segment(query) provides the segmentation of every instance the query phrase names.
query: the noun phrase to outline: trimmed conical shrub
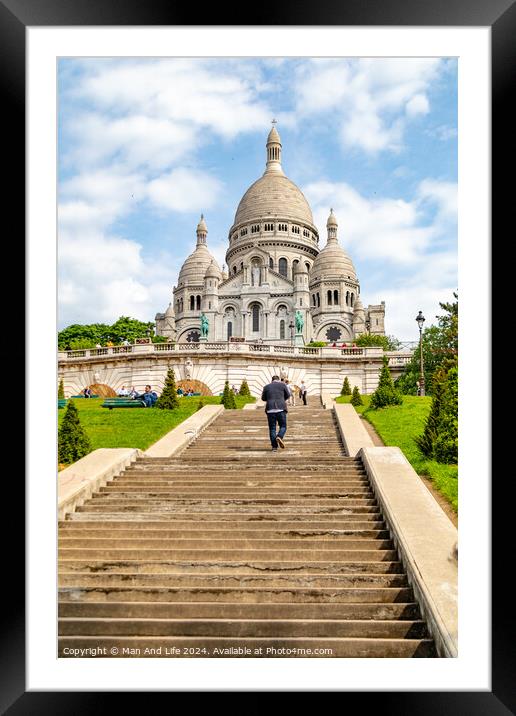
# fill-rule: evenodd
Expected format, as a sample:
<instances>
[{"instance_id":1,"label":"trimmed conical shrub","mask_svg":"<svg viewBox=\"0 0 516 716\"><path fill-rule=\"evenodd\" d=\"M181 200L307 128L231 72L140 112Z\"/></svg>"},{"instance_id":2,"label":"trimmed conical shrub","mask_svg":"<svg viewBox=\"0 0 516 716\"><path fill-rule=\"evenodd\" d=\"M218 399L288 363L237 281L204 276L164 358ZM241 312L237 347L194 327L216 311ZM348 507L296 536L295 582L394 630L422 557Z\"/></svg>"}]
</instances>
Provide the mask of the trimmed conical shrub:
<instances>
[{"instance_id":1,"label":"trimmed conical shrub","mask_svg":"<svg viewBox=\"0 0 516 716\"><path fill-rule=\"evenodd\" d=\"M357 386L355 385L353 389L352 395L350 403L354 406L358 406L363 405L363 401Z\"/></svg>"},{"instance_id":2,"label":"trimmed conical shrub","mask_svg":"<svg viewBox=\"0 0 516 716\"><path fill-rule=\"evenodd\" d=\"M72 399L68 404L60 427L58 433L58 457L59 463L65 464L69 464L73 463L87 454L92 450L91 443L80 422L78 411Z\"/></svg>"},{"instance_id":3,"label":"trimmed conical shrub","mask_svg":"<svg viewBox=\"0 0 516 716\"><path fill-rule=\"evenodd\" d=\"M376 409L392 405L398 405L402 404L403 400L401 393L395 388L390 371L388 367L388 359L384 354L383 361L383 365L380 374L378 387L371 397L370 407Z\"/></svg>"},{"instance_id":4,"label":"trimmed conical shrub","mask_svg":"<svg viewBox=\"0 0 516 716\"><path fill-rule=\"evenodd\" d=\"M64 387L64 383L62 378L59 383L58 390L58 399L65 399Z\"/></svg>"},{"instance_id":5,"label":"trimmed conical shrub","mask_svg":"<svg viewBox=\"0 0 516 716\"><path fill-rule=\"evenodd\" d=\"M172 410L178 407L179 403L179 399L177 395L177 389L176 387L174 370L170 368L167 373L164 387L162 392L155 404L155 408Z\"/></svg>"},{"instance_id":6,"label":"trimmed conical shrub","mask_svg":"<svg viewBox=\"0 0 516 716\"><path fill-rule=\"evenodd\" d=\"M229 386L229 381L226 380L223 393L221 400L221 404L227 409L236 409L236 404L235 397L233 392Z\"/></svg>"},{"instance_id":7,"label":"trimmed conical shrub","mask_svg":"<svg viewBox=\"0 0 516 716\"><path fill-rule=\"evenodd\" d=\"M439 433L439 427L441 419L442 406L445 389L446 371L439 370L434 373L433 382L433 392L431 408L425 424L423 434L414 438L417 445L422 454L429 458L434 458L434 445Z\"/></svg>"},{"instance_id":8,"label":"trimmed conical shrub","mask_svg":"<svg viewBox=\"0 0 516 716\"><path fill-rule=\"evenodd\" d=\"M241 384L239 391L239 395L242 396L247 397L251 397L251 395L249 387L247 382L245 378L244 378Z\"/></svg>"},{"instance_id":9,"label":"trimmed conical shrub","mask_svg":"<svg viewBox=\"0 0 516 716\"><path fill-rule=\"evenodd\" d=\"M458 461L458 369L456 365L448 371L442 401L440 419L438 429L438 434L434 443L434 455L436 460L441 463L450 464L456 464Z\"/></svg>"},{"instance_id":10,"label":"trimmed conical shrub","mask_svg":"<svg viewBox=\"0 0 516 716\"><path fill-rule=\"evenodd\" d=\"M347 375L344 380L340 395L343 396L348 396L352 394L352 393L349 381Z\"/></svg>"}]
</instances>

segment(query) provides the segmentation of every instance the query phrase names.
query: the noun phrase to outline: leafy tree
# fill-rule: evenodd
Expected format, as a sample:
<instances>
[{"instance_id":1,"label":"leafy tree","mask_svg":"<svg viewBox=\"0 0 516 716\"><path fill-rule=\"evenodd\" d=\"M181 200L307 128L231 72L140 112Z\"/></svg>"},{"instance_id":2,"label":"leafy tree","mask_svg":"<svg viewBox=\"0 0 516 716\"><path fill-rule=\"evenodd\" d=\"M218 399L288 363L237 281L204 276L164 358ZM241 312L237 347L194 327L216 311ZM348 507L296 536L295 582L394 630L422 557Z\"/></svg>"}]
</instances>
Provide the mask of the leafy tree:
<instances>
[{"instance_id":1,"label":"leafy tree","mask_svg":"<svg viewBox=\"0 0 516 716\"><path fill-rule=\"evenodd\" d=\"M115 344L121 344L125 339L132 343L138 338L146 338L148 330L152 332L155 325L154 322L143 322L133 318L122 316L112 325L99 323L91 324L72 324L58 333L58 347L60 351L69 348L92 348L98 343L105 345L109 339Z\"/></svg>"},{"instance_id":2,"label":"leafy tree","mask_svg":"<svg viewBox=\"0 0 516 716\"><path fill-rule=\"evenodd\" d=\"M58 399L65 399L64 387L64 383L62 378L59 383L58 390Z\"/></svg>"},{"instance_id":3,"label":"leafy tree","mask_svg":"<svg viewBox=\"0 0 516 716\"><path fill-rule=\"evenodd\" d=\"M80 422L78 411L72 399L68 403L58 434L58 458L60 463L70 464L81 458L92 451L91 443Z\"/></svg>"},{"instance_id":4,"label":"leafy tree","mask_svg":"<svg viewBox=\"0 0 516 716\"><path fill-rule=\"evenodd\" d=\"M383 365L380 374L378 387L371 397L370 407L374 409L385 407L389 405L398 405L402 404L403 400L400 392L395 389L391 374L389 369L387 356L383 355Z\"/></svg>"},{"instance_id":5,"label":"leafy tree","mask_svg":"<svg viewBox=\"0 0 516 716\"><path fill-rule=\"evenodd\" d=\"M242 396L247 397L251 397L251 393L246 379L244 378L241 384L239 391L239 395Z\"/></svg>"},{"instance_id":6,"label":"leafy tree","mask_svg":"<svg viewBox=\"0 0 516 716\"><path fill-rule=\"evenodd\" d=\"M350 403L354 406L356 406L363 405L363 401L357 386L355 385L353 389L352 395Z\"/></svg>"},{"instance_id":7,"label":"leafy tree","mask_svg":"<svg viewBox=\"0 0 516 716\"><path fill-rule=\"evenodd\" d=\"M343 396L347 396L352 394L351 388L349 382L348 377L346 376L343 382L343 384L340 395Z\"/></svg>"},{"instance_id":8,"label":"leafy tree","mask_svg":"<svg viewBox=\"0 0 516 716\"><path fill-rule=\"evenodd\" d=\"M436 316L438 324L430 326L423 331L422 340L425 386L425 394L433 395L433 377L437 370L448 361L455 358L458 353L458 292L453 292L455 301L450 303L438 303L444 314ZM410 361L405 368L404 373L396 380L396 387L404 394L417 395L417 382L420 376L420 351L418 346L414 352Z\"/></svg>"},{"instance_id":9,"label":"leafy tree","mask_svg":"<svg viewBox=\"0 0 516 716\"><path fill-rule=\"evenodd\" d=\"M177 389L176 387L174 370L170 368L167 373L164 387L162 392L155 404L155 408L172 410L178 407L179 403L179 399L177 395Z\"/></svg>"},{"instance_id":10,"label":"leafy tree","mask_svg":"<svg viewBox=\"0 0 516 716\"><path fill-rule=\"evenodd\" d=\"M384 351L393 351L398 350L401 344L400 341L393 336L389 336L365 333L358 336L355 340L356 345L360 347L382 347Z\"/></svg>"}]
</instances>

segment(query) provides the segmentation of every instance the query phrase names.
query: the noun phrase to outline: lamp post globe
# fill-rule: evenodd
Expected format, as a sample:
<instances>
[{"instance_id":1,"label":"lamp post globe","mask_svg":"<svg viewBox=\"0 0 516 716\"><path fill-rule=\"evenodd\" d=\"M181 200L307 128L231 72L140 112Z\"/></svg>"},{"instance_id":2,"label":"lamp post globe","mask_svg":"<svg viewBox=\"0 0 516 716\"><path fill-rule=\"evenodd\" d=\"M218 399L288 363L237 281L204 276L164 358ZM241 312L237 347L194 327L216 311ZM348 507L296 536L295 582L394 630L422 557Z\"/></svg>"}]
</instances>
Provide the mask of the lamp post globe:
<instances>
[{"instance_id":1,"label":"lamp post globe","mask_svg":"<svg viewBox=\"0 0 516 716\"><path fill-rule=\"evenodd\" d=\"M422 332L425 319L421 309L415 319L418 325L420 334L420 372L418 392L420 396L425 396L425 383L424 372L423 355Z\"/></svg>"}]
</instances>

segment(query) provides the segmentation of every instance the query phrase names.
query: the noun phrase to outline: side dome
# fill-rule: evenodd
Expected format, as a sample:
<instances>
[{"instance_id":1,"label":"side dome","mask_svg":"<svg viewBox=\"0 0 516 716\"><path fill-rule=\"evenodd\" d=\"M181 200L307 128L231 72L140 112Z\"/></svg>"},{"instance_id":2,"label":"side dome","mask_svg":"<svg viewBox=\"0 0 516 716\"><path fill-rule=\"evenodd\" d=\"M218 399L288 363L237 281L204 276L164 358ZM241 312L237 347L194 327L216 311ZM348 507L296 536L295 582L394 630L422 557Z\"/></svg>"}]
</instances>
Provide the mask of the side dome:
<instances>
[{"instance_id":1,"label":"side dome","mask_svg":"<svg viewBox=\"0 0 516 716\"><path fill-rule=\"evenodd\" d=\"M198 285L203 284L204 278L208 268L213 263L220 273L220 268L207 247L206 239L208 231L203 215L201 215L201 219L197 227L197 244L193 253L189 255L183 264L179 273L177 289L187 284L191 284Z\"/></svg>"},{"instance_id":2,"label":"side dome","mask_svg":"<svg viewBox=\"0 0 516 716\"><path fill-rule=\"evenodd\" d=\"M310 283L320 280L332 278L347 279L357 280L356 272L354 266L350 257L338 243L337 234L337 222L332 209L327 223L328 231L328 239L326 245L319 253L314 262L310 271Z\"/></svg>"}]
</instances>

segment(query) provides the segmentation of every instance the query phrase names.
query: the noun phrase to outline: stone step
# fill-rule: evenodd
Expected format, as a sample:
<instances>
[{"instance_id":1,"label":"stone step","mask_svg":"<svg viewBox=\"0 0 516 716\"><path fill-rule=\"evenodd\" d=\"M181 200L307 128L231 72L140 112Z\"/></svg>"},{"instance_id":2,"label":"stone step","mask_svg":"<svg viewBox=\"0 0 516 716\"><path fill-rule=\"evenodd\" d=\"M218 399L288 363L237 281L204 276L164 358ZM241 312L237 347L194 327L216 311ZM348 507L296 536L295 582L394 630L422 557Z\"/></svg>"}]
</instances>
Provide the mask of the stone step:
<instances>
[{"instance_id":1,"label":"stone step","mask_svg":"<svg viewBox=\"0 0 516 716\"><path fill-rule=\"evenodd\" d=\"M303 587L308 588L341 587L404 587L408 585L406 576L402 574L297 574L271 574L251 575L238 573L222 575L210 573L182 574L144 573L130 574L125 572L97 574L86 572L81 573L76 571L68 573L61 566L58 583L62 587L82 587L89 586L107 588L114 586L157 587L196 587L206 589L216 589L230 587L239 587L252 588L256 587L277 588Z\"/></svg>"},{"instance_id":2,"label":"stone step","mask_svg":"<svg viewBox=\"0 0 516 716\"><path fill-rule=\"evenodd\" d=\"M286 551L291 550L292 554L298 551L326 551L359 549L364 550L393 550L393 540L358 538L352 536L339 539L313 540L308 537L303 540L267 538L261 536L257 539L247 539L229 535L223 538L181 538L167 542L162 538L151 538L139 536L129 539L116 537L110 538L95 538L91 537L79 538L59 536L59 549L73 549L77 548L94 549L179 549L183 550L208 549L213 551L236 550L275 550Z\"/></svg>"},{"instance_id":3,"label":"stone step","mask_svg":"<svg viewBox=\"0 0 516 716\"><path fill-rule=\"evenodd\" d=\"M425 623L420 620L352 620L308 619L259 620L230 618L222 619L203 619L187 620L179 618L174 619L94 618L60 617L58 621L58 632L60 636L125 636L162 637L175 636L186 637L191 636L252 638L257 637L272 637L276 638L295 637L339 637L377 639L420 639L428 637Z\"/></svg>"},{"instance_id":4,"label":"stone step","mask_svg":"<svg viewBox=\"0 0 516 716\"><path fill-rule=\"evenodd\" d=\"M116 529L121 528L125 525L130 529L160 529L164 527L175 529L191 529L193 522L204 525L209 529L219 527L225 530L227 526L257 529L296 529L300 528L319 529L338 529L373 528L384 529L384 523L379 512L350 514L342 516L334 514L278 514L232 513L228 512L220 513L213 512L205 513L168 513L164 515L129 513L113 513L75 512L67 515L66 520L60 523L61 527L73 526L79 521L81 528L94 529L108 525Z\"/></svg>"},{"instance_id":5,"label":"stone step","mask_svg":"<svg viewBox=\"0 0 516 716\"><path fill-rule=\"evenodd\" d=\"M291 506L301 505L306 508L311 506L321 508L325 506L335 506L340 504L351 507L361 507L372 506L376 504L376 499L369 497L337 495L332 498L317 498L298 496L277 496L266 497L262 494L255 496L248 496L209 497L202 496L196 497L174 497L148 496L120 497L115 493L98 493L83 504L88 507L94 505L100 508L114 504L118 507L142 506L160 506L164 508L168 506L184 506L193 505L197 506L238 505L272 506L276 505Z\"/></svg>"},{"instance_id":6,"label":"stone step","mask_svg":"<svg viewBox=\"0 0 516 716\"><path fill-rule=\"evenodd\" d=\"M114 547L76 548L59 547L59 556L70 559L148 559L170 560L183 559L206 560L223 558L229 561L251 559L255 561L268 560L291 560L295 547L295 543L287 549L237 548L233 549L223 548L201 549L182 547L179 544L171 548L118 548ZM394 550L376 548L368 549L347 549L342 545L332 549L323 549L324 542L318 542L313 548L303 547L303 558L310 562L330 558L337 561L397 561L397 554Z\"/></svg>"},{"instance_id":7,"label":"stone step","mask_svg":"<svg viewBox=\"0 0 516 716\"><path fill-rule=\"evenodd\" d=\"M335 489L344 488L342 489L355 488L362 489L366 488L371 489L367 479L342 479L324 480L302 479L296 482L291 481L266 481L262 482L258 479L237 479L224 481L219 479L210 480L186 481L178 480L168 477L142 477L134 478L125 476L116 478L105 487L110 488L115 487L119 489L128 488L157 488L164 489L168 488L179 489L183 488L190 489L232 489L249 488L269 490L274 489L294 490L311 489L323 489L328 488Z\"/></svg>"},{"instance_id":8,"label":"stone step","mask_svg":"<svg viewBox=\"0 0 516 716\"><path fill-rule=\"evenodd\" d=\"M138 658L169 658L173 657L184 658L290 658L301 657L373 658L382 657L387 658L432 657L436 655L433 641L429 639L379 639L305 637L276 639L265 638L191 637L131 637L70 636L58 638L58 656L66 656L66 649L90 650L87 656L94 658L118 658L122 656ZM113 653L115 647L117 652Z\"/></svg>"},{"instance_id":9,"label":"stone step","mask_svg":"<svg viewBox=\"0 0 516 716\"><path fill-rule=\"evenodd\" d=\"M312 561L291 559L287 561L267 560L230 561L223 558L219 560L161 560L147 561L143 559L118 560L88 559L71 559L60 557L58 566L63 569L63 573L82 572L101 575L114 573L137 574L195 574L199 572L220 575L244 574L249 575L277 574L281 575L320 574L403 574L403 564L398 561L378 561L362 562L358 561L336 562L330 559L325 561Z\"/></svg>"},{"instance_id":10,"label":"stone step","mask_svg":"<svg viewBox=\"0 0 516 716\"><path fill-rule=\"evenodd\" d=\"M59 587L59 601L160 601L219 602L234 601L252 603L259 603L322 602L342 602L346 603L387 602L414 602L414 596L411 587L370 587L366 588L348 587L330 587L312 588L308 587L266 588L253 588L237 587L233 588L159 587L108 586L104 587L89 586L79 587Z\"/></svg>"},{"instance_id":11,"label":"stone step","mask_svg":"<svg viewBox=\"0 0 516 716\"><path fill-rule=\"evenodd\" d=\"M242 602L219 603L215 602L122 602L80 602L71 601L58 603L59 617L167 619L262 619L266 620L289 619L316 619L415 620L420 619L420 611L417 603L288 603L254 604Z\"/></svg>"},{"instance_id":12,"label":"stone step","mask_svg":"<svg viewBox=\"0 0 516 716\"><path fill-rule=\"evenodd\" d=\"M300 486L291 488L271 487L264 489L255 486L223 488L216 488L208 485L204 488L194 487L190 488L184 487L162 486L144 489L140 485L136 487L114 484L100 488L98 492L92 493L92 497L116 496L122 499L143 499L156 497L168 499L177 497L208 498L221 497L226 500L243 497L247 499L259 499L265 496L286 499L306 497L336 498L353 497L367 497L372 498L373 493L370 487L352 486L347 489L341 486L337 486L329 488Z\"/></svg>"},{"instance_id":13,"label":"stone step","mask_svg":"<svg viewBox=\"0 0 516 716\"><path fill-rule=\"evenodd\" d=\"M229 503L225 505L220 503L210 505L205 502L179 505L173 502L166 505L161 502L154 504L150 503L145 505L137 504L121 506L112 501L99 505L97 500L77 507L77 513L94 512L109 515L134 512L139 513L143 519L145 514L150 515L154 518L177 514L182 516L188 514L198 514L197 510L202 509L203 513L220 514L225 512L234 514L236 502ZM377 515L377 520L380 516L378 505L353 505L346 502L346 506L334 506L333 501L331 507L319 506L304 507L296 504L291 504L284 506L273 504L269 506L262 504L238 504L240 515L253 515L255 519L268 519L271 515L291 519L293 515L303 515L306 522L322 515L347 517L353 515Z\"/></svg>"},{"instance_id":14,"label":"stone step","mask_svg":"<svg viewBox=\"0 0 516 716\"><path fill-rule=\"evenodd\" d=\"M59 538L61 544L64 539L72 538L84 540L93 538L134 540L147 539L173 540L203 538L208 540L230 538L249 540L260 540L265 538L297 540L303 542L308 539L313 540L330 540L338 542L354 539L365 538L377 540L386 540L390 539L389 531L385 529L354 529L342 530L336 529L312 530L305 528L278 530L258 530L233 528L219 529L208 529L203 525L190 525L190 529L161 529L157 530L123 529L113 529L106 527L99 529L81 529L79 524L73 529L60 529Z\"/></svg>"}]
</instances>

